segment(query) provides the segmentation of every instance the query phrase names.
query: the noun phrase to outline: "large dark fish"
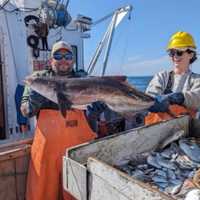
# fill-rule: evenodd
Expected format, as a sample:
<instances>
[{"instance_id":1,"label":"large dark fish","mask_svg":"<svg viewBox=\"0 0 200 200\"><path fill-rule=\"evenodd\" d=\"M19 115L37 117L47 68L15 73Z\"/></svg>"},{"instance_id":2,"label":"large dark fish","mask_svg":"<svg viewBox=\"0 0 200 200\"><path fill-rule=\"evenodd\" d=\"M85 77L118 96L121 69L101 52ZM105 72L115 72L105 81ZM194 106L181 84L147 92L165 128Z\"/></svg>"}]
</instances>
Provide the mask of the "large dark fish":
<instances>
[{"instance_id":1,"label":"large dark fish","mask_svg":"<svg viewBox=\"0 0 200 200\"><path fill-rule=\"evenodd\" d=\"M46 77L29 76L25 79L25 83L37 92L50 100L58 104L61 111L65 117L66 110L73 108L83 109L89 104L96 101L101 101L105 103L110 109L128 118L129 117L134 116L134 114L140 111L148 109L154 103L154 99L144 93L139 91L131 86L127 83L123 81L117 80L111 77L88 77L82 78Z\"/></svg>"}]
</instances>

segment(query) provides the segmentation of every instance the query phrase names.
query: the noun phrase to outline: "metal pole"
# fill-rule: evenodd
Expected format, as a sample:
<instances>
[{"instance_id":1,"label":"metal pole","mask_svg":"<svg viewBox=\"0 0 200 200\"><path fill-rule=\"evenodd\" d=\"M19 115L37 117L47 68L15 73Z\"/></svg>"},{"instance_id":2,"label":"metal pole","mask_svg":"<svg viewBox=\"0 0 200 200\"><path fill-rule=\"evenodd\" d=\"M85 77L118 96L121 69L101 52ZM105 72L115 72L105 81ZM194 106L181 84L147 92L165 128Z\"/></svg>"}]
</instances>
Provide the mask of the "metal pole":
<instances>
[{"instance_id":1,"label":"metal pole","mask_svg":"<svg viewBox=\"0 0 200 200\"><path fill-rule=\"evenodd\" d=\"M91 74L93 71L97 61L100 55L105 44L105 42L109 34L110 30L110 28L111 24L110 24L105 34L104 35L103 39L101 40L96 50L94 55L91 60L89 64L89 66L87 70L88 74Z\"/></svg>"},{"instance_id":2,"label":"metal pole","mask_svg":"<svg viewBox=\"0 0 200 200\"><path fill-rule=\"evenodd\" d=\"M94 55L91 60L89 64L89 66L87 70L88 74L91 74L93 71L104 46L105 46L106 40L108 41L107 46L107 47L104 59L103 66L102 77L105 73L105 72L107 64L110 51L114 32L115 29L123 18L119 19L118 18L121 13L125 13L126 16L127 12L131 12L133 6L129 5L128 6L120 8L108 15L98 20L92 24L94 26L105 20L113 15L113 17L109 26L105 33L103 38L100 42L96 50Z\"/></svg>"},{"instance_id":3,"label":"metal pole","mask_svg":"<svg viewBox=\"0 0 200 200\"><path fill-rule=\"evenodd\" d=\"M113 16L112 23L109 36L107 46L105 55L103 63L103 67L102 76L106 75L105 74L106 69L107 65L108 59L110 52L112 41L115 29L115 26L118 15L118 12Z\"/></svg>"},{"instance_id":4,"label":"metal pole","mask_svg":"<svg viewBox=\"0 0 200 200\"><path fill-rule=\"evenodd\" d=\"M65 5L66 10L67 9L69 2L69 0L67 0L66 4Z\"/></svg>"}]
</instances>

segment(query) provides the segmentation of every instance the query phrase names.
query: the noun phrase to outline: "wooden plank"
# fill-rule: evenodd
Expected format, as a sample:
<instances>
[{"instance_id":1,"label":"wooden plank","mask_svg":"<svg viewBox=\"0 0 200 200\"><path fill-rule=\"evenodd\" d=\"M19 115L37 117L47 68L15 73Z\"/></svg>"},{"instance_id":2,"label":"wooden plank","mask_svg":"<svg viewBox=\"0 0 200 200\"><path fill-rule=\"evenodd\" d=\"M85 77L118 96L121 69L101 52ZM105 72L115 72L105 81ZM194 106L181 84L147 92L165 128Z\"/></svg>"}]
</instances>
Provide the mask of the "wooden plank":
<instances>
[{"instance_id":1,"label":"wooden plank","mask_svg":"<svg viewBox=\"0 0 200 200\"><path fill-rule=\"evenodd\" d=\"M17 195L18 199L23 199L21 200L25 199L26 184L28 169L30 157L31 156L27 155L16 159L15 161L16 167L16 185Z\"/></svg>"},{"instance_id":2,"label":"wooden plank","mask_svg":"<svg viewBox=\"0 0 200 200\"><path fill-rule=\"evenodd\" d=\"M4 140L0 142L0 151L5 151L7 149L14 148L20 145L27 144L31 145L33 141L33 139L31 138L27 138L29 139L22 139L24 140L20 139L21 140L17 141Z\"/></svg>"},{"instance_id":3,"label":"wooden plank","mask_svg":"<svg viewBox=\"0 0 200 200\"><path fill-rule=\"evenodd\" d=\"M0 153L0 199L6 199L10 200L14 199L16 200L21 199L23 200L25 196L26 181L27 175L28 165L29 161L29 157L31 145L23 144L18 144L17 146L11 145L13 146L7 146L3 148L1 148Z\"/></svg>"},{"instance_id":4,"label":"wooden plank","mask_svg":"<svg viewBox=\"0 0 200 200\"><path fill-rule=\"evenodd\" d=\"M9 160L0 163L0 199L3 200L16 200L17 198L16 194L15 179L15 165L14 160Z\"/></svg>"},{"instance_id":5,"label":"wooden plank","mask_svg":"<svg viewBox=\"0 0 200 200\"><path fill-rule=\"evenodd\" d=\"M62 162L63 160L62 164L63 168L62 166L62 177L64 191L65 189L67 192L68 188L68 157L67 159L64 155L63 157L63 158Z\"/></svg>"},{"instance_id":6,"label":"wooden plank","mask_svg":"<svg viewBox=\"0 0 200 200\"><path fill-rule=\"evenodd\" d=\"M90 195L89 199L92 200L113 199L118 200L172 200L174 199L172 198L156 189L153 189L150 185L146 184L128 176L124 173L119 171L112 167L98 160L93 158L89 158L88 163L88 169L90 173L90 180L91 180L89 185L91 189L90 191Z\"/></svg>"},{"instance_id":7,"label":"wooden plank","mask_svg":"<svg viewBox=\"0 0 200 200\"><path fill-rule=\"evenodd\" d=\"M178 131L183 130L185 134L189 134L189 117L187 116L182 117L171 120L154 125L141 127L141 128L134 129L118 134L111 136L98 140L71 148L66 151L66 156L82 164L87 162L88 157L92 156L112 165L121 165L126 160L134 159L135 158L142 153L148 152L154 150L168 135L172 135L172 133Z\"/></svg>"},{"instance_id":8,"label":"wooden plank","mask_svg":"<svg viewBox=\"0 0 200 200\"><path fill-rule=\"evenodd\" d=\"M0 154L0 162L2 162L6 160L12 160L16 158L21 157L25 155L28 155L30 153L31 145L22 145L15 148L11 147L5 151L1 151Z\"/></svg>"},{"instance_id":9,"label":"wooden plank","mask_svg":"<svg viewBox=\"0 0 200 200\"><path fill-rule=\"evenodd\" d=\"M87 200L87 171L86 167L70 159L67 159L67 187L66 186L63 188L67 188L67 191L69 191L76 199Z\"/></svg>"}]
</instances>

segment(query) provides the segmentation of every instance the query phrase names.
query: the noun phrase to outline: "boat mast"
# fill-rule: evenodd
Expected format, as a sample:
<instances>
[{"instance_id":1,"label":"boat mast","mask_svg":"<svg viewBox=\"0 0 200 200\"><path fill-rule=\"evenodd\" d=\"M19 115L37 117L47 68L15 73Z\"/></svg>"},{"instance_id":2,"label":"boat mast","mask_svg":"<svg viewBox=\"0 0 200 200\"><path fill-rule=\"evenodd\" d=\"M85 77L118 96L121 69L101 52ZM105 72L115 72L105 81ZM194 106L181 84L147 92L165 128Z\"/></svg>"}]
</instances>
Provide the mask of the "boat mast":
<instances>
[{"instance_id":1,"label":"boat mast","mask_svg":"<svg viewBox=\"0 0 200 200\"><path fill-rule=\"evenodd\" d=\"M89 66L87 70L88 74L90 74L91 75L93 71L101 53L105 45L106 45L106 49L103 62L103 67L102 74L100 75L104 76L105 74L109 56L111 48L112 42L114 36L114 32L117 27L122 20L128 13L130 14L132 10L132 6L130 5L126 6L121 8L119 8L110 14L100 19L93 23L93 26L98 24L112 16L113 16L111 22L108 27L102 39L97 47L96 51L89 64ZM106 44L107 42L107 46Z\"/></svg>"}]
</instances>

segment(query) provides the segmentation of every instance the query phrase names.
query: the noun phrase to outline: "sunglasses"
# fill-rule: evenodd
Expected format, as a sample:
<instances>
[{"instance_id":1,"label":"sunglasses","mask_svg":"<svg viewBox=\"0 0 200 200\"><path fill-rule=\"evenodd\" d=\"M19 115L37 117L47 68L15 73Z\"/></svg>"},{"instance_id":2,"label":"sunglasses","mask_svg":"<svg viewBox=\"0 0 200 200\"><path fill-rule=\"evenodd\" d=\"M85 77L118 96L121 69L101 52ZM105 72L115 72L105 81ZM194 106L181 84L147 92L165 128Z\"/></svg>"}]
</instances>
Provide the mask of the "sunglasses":
<instances>
[{"instance_id":1,"label":"sunglasses","mask_svg":"<svg viewBox=\"0 0 200 200\"><path fill-rule=\"evenodd\" d=\"M190 53L187 51L189 50L184 51L178 50L170 50L168 53L168 54L170 57L174 57L175 56L180 57L186 52Z\"/></svg>"},{"instance_id":2,"label":"sunglasses","mask_svg":"<svg viewBox=\"0 0 200 200\"><path fill-rule=\"evenodd\" d=\"M53 58L56 60L62 60L64 58L66 60L73 60L73 56L72 53L64 53L66 54L58 53L59 52L53 54Z\"/></svg>"}]
</instances>

